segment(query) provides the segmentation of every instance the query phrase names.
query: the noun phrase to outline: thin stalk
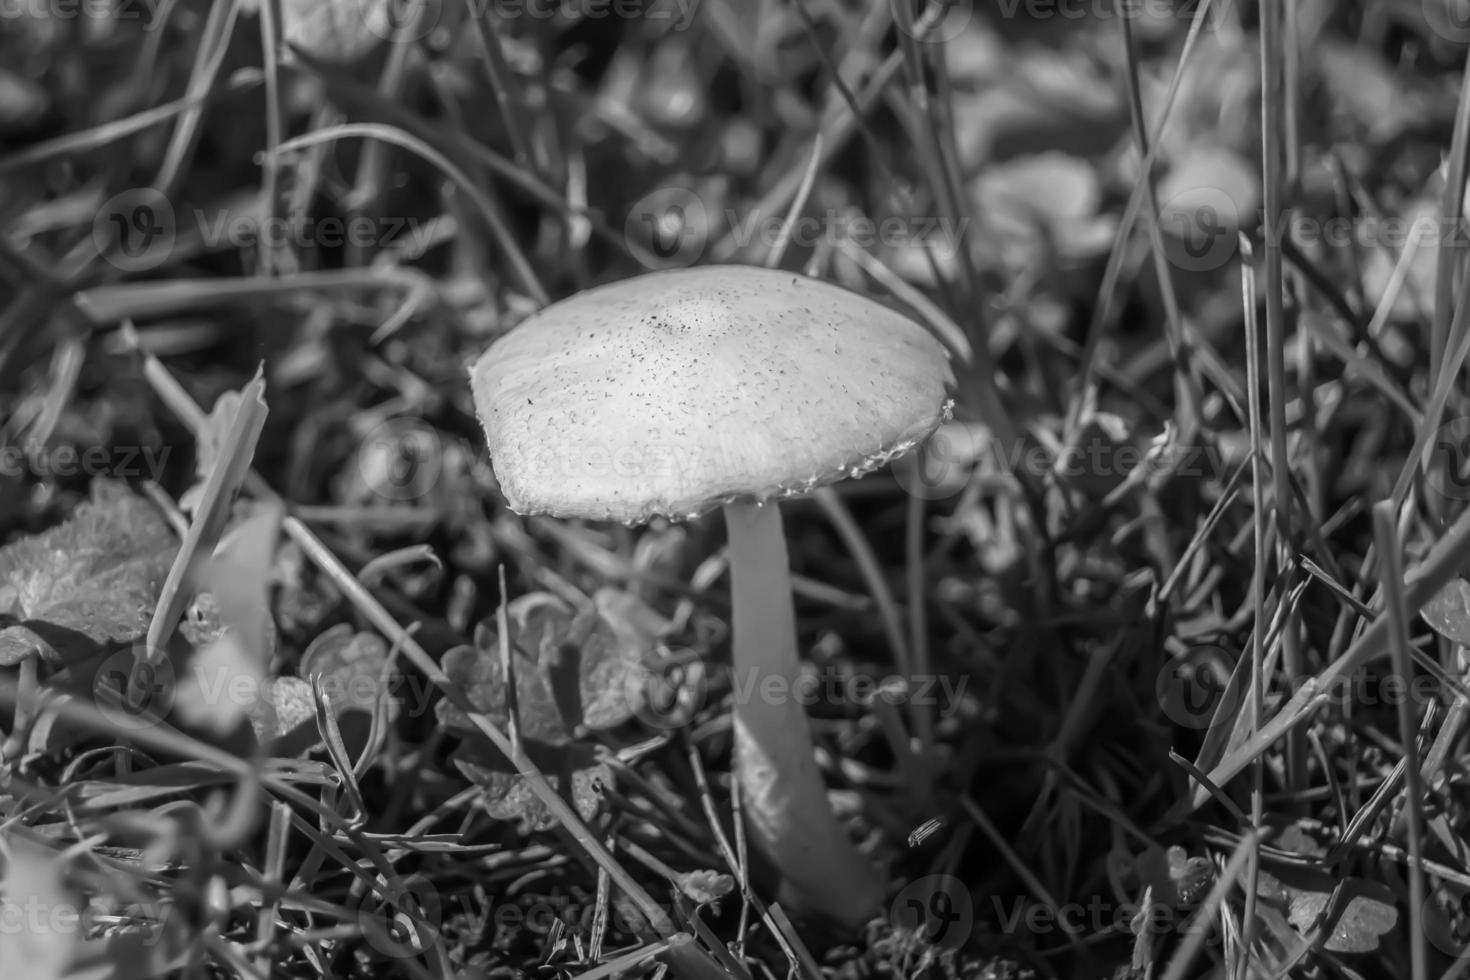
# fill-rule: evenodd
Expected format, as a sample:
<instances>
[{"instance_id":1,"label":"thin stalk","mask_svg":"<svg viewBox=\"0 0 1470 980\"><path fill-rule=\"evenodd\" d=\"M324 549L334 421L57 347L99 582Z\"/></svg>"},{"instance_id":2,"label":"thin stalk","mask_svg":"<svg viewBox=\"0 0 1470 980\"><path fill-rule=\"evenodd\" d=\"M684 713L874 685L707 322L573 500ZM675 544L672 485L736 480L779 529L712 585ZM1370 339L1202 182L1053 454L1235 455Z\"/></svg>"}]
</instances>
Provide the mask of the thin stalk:
<instances>
[{"instance_id":1,"label":"thin stalk","mask_svg":"<svg viewBox=\"0 0 1470 980\"><path fill-rule=\"evenodd\" d=\"M867 860L861 856L833 815L816 761L810 726L803 707L794 691L798 666L795 620L787 548L777 504L733 503L724 508L728 534L733 611L735 691L735 767L744 799L745 815L757 846L782 874L781 901L803 911L816 912L853 927L861 926L879 907L883 888Z\"/></svg>"}]
</instances>

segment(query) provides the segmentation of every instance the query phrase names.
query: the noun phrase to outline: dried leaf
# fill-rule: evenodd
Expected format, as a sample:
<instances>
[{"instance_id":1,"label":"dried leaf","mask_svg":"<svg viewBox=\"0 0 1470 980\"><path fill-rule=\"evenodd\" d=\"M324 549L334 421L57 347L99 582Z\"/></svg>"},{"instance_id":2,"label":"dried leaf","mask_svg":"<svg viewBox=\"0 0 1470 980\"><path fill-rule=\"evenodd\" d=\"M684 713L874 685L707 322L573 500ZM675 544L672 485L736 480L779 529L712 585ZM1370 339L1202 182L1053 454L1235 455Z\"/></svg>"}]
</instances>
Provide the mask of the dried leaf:
<instances>
[{"instance_id":1,"label":"dried leaf","mask_svg":"<svg viewBox=\"0 0 1470 980\"><path fill-rule=\"evenodd\" d=\"M0 550L0 609L9 607L10 614L0 613L0 666L13 666L37 648L50 660L67 663L96 651L103 643L135 641L146 633L160 588L168 572L177 543L162 516L151 503L114 481L99 478L93 483L91 500L80 505L68 521L42 534L23 539Z\"/></svg>"}]
</instances>

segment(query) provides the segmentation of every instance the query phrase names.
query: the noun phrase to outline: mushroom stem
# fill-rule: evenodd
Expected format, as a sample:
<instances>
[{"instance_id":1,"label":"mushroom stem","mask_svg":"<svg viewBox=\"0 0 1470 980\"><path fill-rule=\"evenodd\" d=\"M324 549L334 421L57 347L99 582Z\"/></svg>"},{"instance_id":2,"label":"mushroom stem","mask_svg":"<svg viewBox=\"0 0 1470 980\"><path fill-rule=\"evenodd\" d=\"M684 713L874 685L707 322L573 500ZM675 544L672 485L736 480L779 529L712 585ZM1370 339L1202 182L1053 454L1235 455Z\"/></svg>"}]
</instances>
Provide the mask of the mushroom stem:
<instances>
[{"instance_id":1,"label":"mushroom stem","mask_svg":"<svg viewBox=\"0 0 1470 980\"><path fill-rule=\"evenodd\" d=\"M883 887L873 867L857 850L832 813L816 762L809 721L793 690L798 668L795 622L787 549L778 504L739 503L725 505L733 607L733 660L738 696L735 707L735 770L742 790L744 811L755 843L783 876L782 903L858 928L880 908Z\"/></svg>"}]
</instances>

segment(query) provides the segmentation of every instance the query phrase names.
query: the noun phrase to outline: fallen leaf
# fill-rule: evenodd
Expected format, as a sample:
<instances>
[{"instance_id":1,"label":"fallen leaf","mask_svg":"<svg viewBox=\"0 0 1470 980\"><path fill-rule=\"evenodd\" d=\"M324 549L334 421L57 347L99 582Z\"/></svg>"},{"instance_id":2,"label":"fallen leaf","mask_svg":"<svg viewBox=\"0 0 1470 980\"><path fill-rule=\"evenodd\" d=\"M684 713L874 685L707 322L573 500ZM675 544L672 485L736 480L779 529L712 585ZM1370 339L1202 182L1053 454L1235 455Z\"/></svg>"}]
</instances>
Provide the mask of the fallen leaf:
<instances>
[{"instance_id":1,"label":"fallen leaf","mask_svg":"<svg viewBox=\"0 0 1470 980\"><path fill-rule=\"evenodd\" d=\"M13 666L35 649L53 663L67 663L97 650L102 644L133 642L146 634L160 587L168 572L177 543L162 516L152 504L117 482L100 478L93 483L91 499L79 506L68 521L42 534L25 538L0 549L0 607L9 606L9 614L0 613L0 666Z\"/></svg>"}]
</instances>

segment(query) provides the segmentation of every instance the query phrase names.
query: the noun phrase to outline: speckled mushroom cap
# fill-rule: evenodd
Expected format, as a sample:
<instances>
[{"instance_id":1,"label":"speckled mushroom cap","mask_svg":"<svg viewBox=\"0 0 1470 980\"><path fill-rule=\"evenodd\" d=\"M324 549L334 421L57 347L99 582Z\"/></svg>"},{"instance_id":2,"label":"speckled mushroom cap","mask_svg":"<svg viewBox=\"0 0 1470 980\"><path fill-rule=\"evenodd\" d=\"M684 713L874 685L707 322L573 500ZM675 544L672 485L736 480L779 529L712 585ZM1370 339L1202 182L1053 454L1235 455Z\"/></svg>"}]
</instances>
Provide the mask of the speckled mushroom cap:
<instances>
[{"instance_id":1,"label":"speckled mushroom cap","mask_svg":"<svg viewBox=\"0 0 1470 980\"><path fill-rule=\"evenodd\" d=\"M952 377L944 349L925 329L895 311L843 288L788 272L741 266L707 266L645 275L587 290L535 313L497 341L471 367L472 391L495 473L509 505L518 513L640 523L658 515L691 519L733 500L786 496L871 471L910 449L930 434L950 413L945 383Z\"/></svg>"}]
</instances>

